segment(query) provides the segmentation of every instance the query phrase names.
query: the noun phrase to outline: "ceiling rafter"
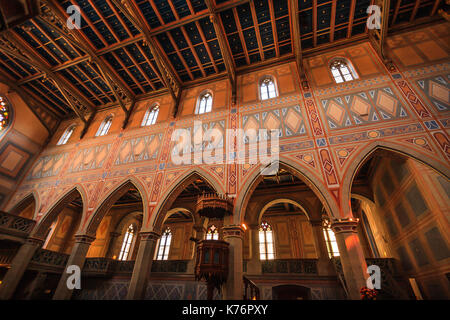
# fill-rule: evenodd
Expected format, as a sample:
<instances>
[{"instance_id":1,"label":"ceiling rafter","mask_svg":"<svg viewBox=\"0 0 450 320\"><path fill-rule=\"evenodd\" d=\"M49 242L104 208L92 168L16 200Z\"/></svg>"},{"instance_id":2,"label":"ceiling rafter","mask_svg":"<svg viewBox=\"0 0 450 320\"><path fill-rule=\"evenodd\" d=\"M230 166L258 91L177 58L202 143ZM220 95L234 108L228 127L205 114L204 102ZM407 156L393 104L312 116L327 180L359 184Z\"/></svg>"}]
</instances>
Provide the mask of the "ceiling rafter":
<instances>
[{"instance_id":1,"label":"ceiling rafter","mask_svg":"<svg viewBox=\"0 0 450 320\"><path fill-rule=\"evenodd\" d=\"M0 38L0 49L5 53L23 62L44 73L47 78L52 81L72 109L83 122L85 126L81 136L83 136L96 112L95 106L91 103L69 82L59 75L51 71L44 63L40 57L36 56L32 49L27 47L23 42L10 31L5 31Z\"/></svg>"},{"instance_id":2,"label":"ceiling rafter","mask_svg":"<svg viewBox=\"0 0 450 320\"><path fill-rule=\"evenodd\" d=\"M290 22L292 33L291 31L291 36L293 40L293 51L295 58L299 76L301 80L305 78L303 65L302 52L300 34L299 15L298 0L289 0Z\"/></svg>"},{"instance_id":3,"label":"ceiling rafter","mask_svg":"<svg viewBox=\"0 0 450 320\"><path fill-rule=\"evenodd\" d=\"M232 60L232 55L226 40L224 31L219 19L218 13L212 1L213 0L205 0L205 3L208 8L210 15L210 20L213 24L214 30L216 34L220 48L229 80L232 88L232 103L235 104L236 102L236 70L233 59Z\"/></svg>"},{"instance_id":4,"label":"ceiling rafter","mask_svg":"<svg viewBox=\"0 0 450 320\"><path fill-rule=\"evenodd\" d=\"M94 50L83 43L91 43L83 38L77 28L69 29L64 22L69 18L66 14L55 0L44 0L46 6L42 6L42 13L39 19L44 23L50 26L52 29L57 31L62 37L82 51L89 57L88 63L99 73L109 88L125 114L125 119L122 127L124 128L128 122L130 116L135 102L135 96L132 92L105 62L99 56L95 54ZM95 66L91 65L95 62Z\"/></svg>"},{"instance_id":5,"label":"ceiling rafter","mask_svg":"<svg viewBox=\"0 0 450 320\"><path fill-rule=\"evenodd\" d=\"M150 34L150 30L147 24L133 2L128 0L111 0L116 6L135 26L140 32L144 34L145 41L153 56L157 65L161 76L160 76L165 86L169 91L174 101L174 110L173 115L176 116L178 109L178 104L181 96L182 86L177 74L172 69L172 67L163 54L156 41Z\"/></svg>"},{"instance_id":6,"label":"ceiling rafter","mask_svg":"<svg viewBox=\"0 0 450 320\"><path fill-rule=\"evenodd\" d=\"M387 35L388 30L389 18L390 4L390 0L378 0L374 3L380 7L381 13L380 29L375 28L368 30L369 38L380 58L386 63L388 62L388 58L385 51L385 43Z\"/></svg>"}]
</instances>

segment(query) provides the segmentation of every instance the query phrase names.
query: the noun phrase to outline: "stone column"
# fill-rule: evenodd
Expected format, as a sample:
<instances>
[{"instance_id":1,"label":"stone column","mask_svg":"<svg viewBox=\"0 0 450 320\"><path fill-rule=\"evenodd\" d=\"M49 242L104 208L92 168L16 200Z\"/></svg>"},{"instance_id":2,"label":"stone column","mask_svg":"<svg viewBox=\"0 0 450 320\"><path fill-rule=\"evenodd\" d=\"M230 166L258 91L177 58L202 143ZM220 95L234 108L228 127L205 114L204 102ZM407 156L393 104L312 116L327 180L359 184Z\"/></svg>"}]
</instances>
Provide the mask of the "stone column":
<instances>
[{"instance_id":1,"label":"stone column","mask_svg":"<svg viewBox=\"0 0 450 320\"><path fill-rule=\"evenodd\" d=\"M311 220L310 223L311 223L314 240L316 251L317 249L318 261L318 271L319 275L334 275L335 271L331 259L330 259L323 231L323 224L322 220Z\"/></svg>"},{"instance_id":2,"label":"stone column","mask_svg":"<svg viewBox=\"0 0 450 320\"><path fill-rule=\"evenodd\" d=\"M262 271L262 266L261 261L259 255L259 225L257 224L251 224L250 226L249 224L250 234L250 240L251 246L250 244L251 255L250 253L251 258L250 259L247 263L247 269L246 273L250 275L261 275Z\"/></svg>"},{"instance_id":3,"label":"stone column","mask_svg":"<svg viewBox=\"0 0 450 320\"><path fill-rule=\"evenodd\" d=\"M61 277L54 295L52 300L70 300L72 295L73 291L67 287L67 280L70 275L66 271L68 266L74 265L79 266L80 270L82 270L86 259L86 255L88 251L91 244L95 239L94 237L86 235L75 235L75 243L73 247L64 271Z\"/></svg>"},{"instance_id":4,"label":"stone column","mask_svg":"<svg viewBox=\"0 0 450 320\"><path fill-rule=\"evenodd\" d=\"M138 251L134 267L132 276L128 290L127 296L127 300L132 300L143 299L144 297L151 271L151 268L156 248L156 244L158 239L160 238L160 234L152 231L148 232L140 232L139 235L141 237Z\"/></svg>"},{"instance_id":5,"label":"stone column","mask_svg":"<svg viewBox=\"0 0 450 320\"><path fill-rule=\"evenodd\" d=\"M200 241L205 239L206 229L203 225L196 225L192 228L195 232L194 238L198 239ZM193 258L189 261L187 265L187 269L186 273L190 274L194 274L195 270L194 271L195 267L197 253L196 246L194 248Z\"/></svg>"},{"instance_id":6,"label":"stone column","mask_svg":"<svg viewBox=\"0 0 450 320\"><path fill-rule=\"evenodd\" d=\"M239 225L229 225L223 227L223 232L224 240L229 243L229 271L227 281L224 286L223 295L224 300L243 300L243 237L244 229Z\"/></svg>"},{"instance_id":7,"label":"stone column","mask_svg":"<svg viewBox=\"0 0 450 320\"><path fill-rule=\"evenodd\" d=\"M113 255L117 239L121 234L117 232L110 232L110 240L108 246L108 250L105 256L107 258L113 258Z\"/></svg>"},{"instance_id":8,"label":"stone column","mask_svg":"<svg viewBox=\"0 0 450 320\"><path fill-rule=\"evenodd\" d=\"M10 268L7 272L0 286L0 300L6 300L11 299L30 262L37 249L42 248L43 240L35 238L28 238L24 244L20 248L13 259Z\"/></svg>"},{"instance_id":9,"label":"stone column","mask_svg":"<svg viewBox=\"0 0 450 320\"><path fill-rule=\"evenodd\" d=\"M358 220L351 218L347 219L338 219L333 221L331 227L335 234L339 250L341 263L348 292L349 299L356 300L360 300L360 289L366 285L366 280L369 276L367 273L367 266L357 232L357 226Z\"/></svg>"},{"instance_id":10,"label":"stone column","mask_svg":"<svg viewBox=\"0 0 450 320\"><path fill-rule=\"evenodd\" d=\"M40 290L42 290L42 289L45 284L46 279L47 281L47 274L43 272L38 272L35 278L31 283L28 289L28 294L27 292L25 300L32 300L36 298L40 297L35 295L38 295Z\"/></svg>"}]
</instances>

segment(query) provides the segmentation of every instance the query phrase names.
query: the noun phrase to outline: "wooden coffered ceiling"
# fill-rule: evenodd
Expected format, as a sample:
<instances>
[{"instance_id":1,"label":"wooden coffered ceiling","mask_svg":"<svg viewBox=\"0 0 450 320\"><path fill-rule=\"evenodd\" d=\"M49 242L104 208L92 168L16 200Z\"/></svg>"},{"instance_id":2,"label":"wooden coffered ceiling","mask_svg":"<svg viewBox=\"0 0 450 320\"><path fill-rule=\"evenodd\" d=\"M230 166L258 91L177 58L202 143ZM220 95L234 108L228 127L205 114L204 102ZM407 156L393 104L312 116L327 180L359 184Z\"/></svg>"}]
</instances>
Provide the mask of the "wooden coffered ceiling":
<instances>
[{"instance_id":1,"label":"wooden coffered ceiling","mask_svg":"<svg viewBox=\"0 0 450 320\"><path fill-rule=\"evenodd\" d=\"M282 60L296 60L302 73L301 58L303 54L345 41L351 41L368 35L366 24L368 15L366 11L369 4L379 4L383 7L389 7L389 28L416 23L424 19L433 19L442 1L436 0L260 0L93 0L30 0L40 9L39 14L9 28L3 28L0 34L0 81L9 83L33 104L45 108L50 114L59 119L76 115L88 126L96 111L118 104L126 115L125 126L136 100L164 93L172 94L176 106L184 87L222 77L229 77L235 95L236 72ZM77 5L81 10L81 29L70 29L66 27L67 7Z\"/></svg>"}]
</instances>

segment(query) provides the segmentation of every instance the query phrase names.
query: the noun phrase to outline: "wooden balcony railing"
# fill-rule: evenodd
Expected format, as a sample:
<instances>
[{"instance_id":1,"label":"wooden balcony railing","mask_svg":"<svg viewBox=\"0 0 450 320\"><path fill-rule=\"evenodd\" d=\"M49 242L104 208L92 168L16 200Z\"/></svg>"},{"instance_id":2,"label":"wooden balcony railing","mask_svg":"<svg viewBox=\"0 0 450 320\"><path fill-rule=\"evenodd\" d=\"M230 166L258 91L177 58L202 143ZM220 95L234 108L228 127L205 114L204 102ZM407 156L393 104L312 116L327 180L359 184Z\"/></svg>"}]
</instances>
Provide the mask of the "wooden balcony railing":
<instances>
[{"instance_id":1,"label":"wooden balcony railing","mask_svg":"<svg viewBox=\"0 0 450 320\"><path fill-rule=\"evenodd\" d=\"M275 273L280 274L295 274L316 275L318 274L317 265L317 259L277 259L271 260L262 261L262 273L265 274Z\"/></svg>"},{"instance_id":2,"label":"wooden balcony railing","mask_svg":"<svg viewBox=\"0 0 450 320\"><path fill-rule=\"evenodd\" d=\"M246 277L245 276L243 277L244 291L243 300L260 300L260 291L256 284L252 281Z\"/></svg>"},{"instance_id":3,"label":"wooden balcony railing","mask_svg":"<svg viewBox=\"0 0 450 320\"><path fill-rule=\"evenodd\" d=\"M10 265L19 248L1 248L0 251L0 266L6 266Z\"/></svg>"},{"instance_id":4,"label":"wooden balcony railing","mask_svg":"<svg viewBox=\"0 0 450 320\"><path fill-rule=\"evenodd\" d=\"M106 258L86 258L85 263L83 267L82 274L85 275L101 275L106 276L116 274L131 274L133 271L135 261L122 261Z\"/></svg>"},{"instance_id":5,"label":"wooden balcony railing","mask_svg":"<svg viewBox=\"0 0 450 320\"><path fill-rule=\"evenodd\" d=\"M32 257L30 265L31 269L39 269L43 267L49 267L62 272L66 266L69 256L68 254L61 253L49 250L43 249L38 249Z\"/></svg>"},{"instance_id":6,"label":"wooden balcony railing","mask_svg":"<svg viewBox=\"0 0 450 320\"><path fill-rule=\"evenodd\" d=\"M7 213L0 210L0 234L1 238L8 238L14 240L25 239L31 231L35 225L36 221Z\"/></svg>"},{"instance_id":7,"label":"wooden balcony railing","mask_svg":"<svg viewBox=\"0 0 450 320\"><path fill-rule=\"evenodd\" d=\"M152 272L167 272L182 273L186 273L189 260L167 260L163 261L155 260L152 263L151 273Z\"/></svg>"}]
</instances>

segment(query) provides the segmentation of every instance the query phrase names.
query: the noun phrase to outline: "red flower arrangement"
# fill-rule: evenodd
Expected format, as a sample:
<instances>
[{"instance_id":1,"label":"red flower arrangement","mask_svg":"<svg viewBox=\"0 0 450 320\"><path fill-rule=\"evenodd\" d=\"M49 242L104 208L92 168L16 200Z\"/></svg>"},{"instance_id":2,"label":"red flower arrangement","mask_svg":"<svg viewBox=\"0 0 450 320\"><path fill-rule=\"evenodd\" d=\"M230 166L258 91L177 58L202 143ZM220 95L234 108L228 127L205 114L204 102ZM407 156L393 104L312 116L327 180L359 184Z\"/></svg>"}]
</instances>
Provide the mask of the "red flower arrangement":
<instances>
[{"instance_id":1,"label":"red flower arrangement","mask_svg":"<svg viewBox=\"0 0 450 320\"><path fill-rule=\"evenodd\" d=\"M376 300L377 294L378 296L378 291L374 289L370 289L366 287L362 287L360 291L362 301L363 300Z\"/></svg>"}]
</instances>

